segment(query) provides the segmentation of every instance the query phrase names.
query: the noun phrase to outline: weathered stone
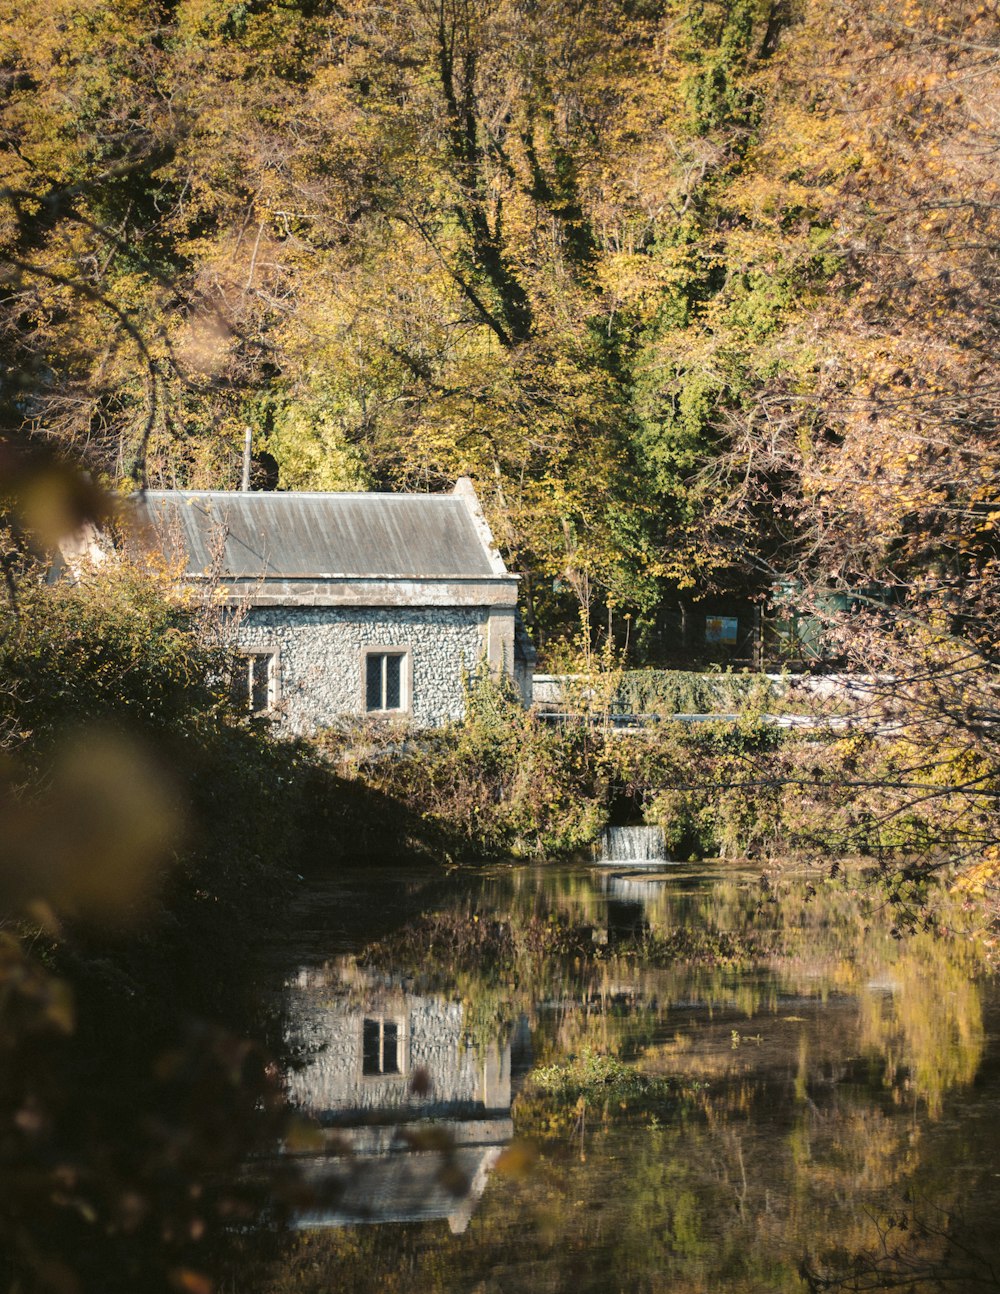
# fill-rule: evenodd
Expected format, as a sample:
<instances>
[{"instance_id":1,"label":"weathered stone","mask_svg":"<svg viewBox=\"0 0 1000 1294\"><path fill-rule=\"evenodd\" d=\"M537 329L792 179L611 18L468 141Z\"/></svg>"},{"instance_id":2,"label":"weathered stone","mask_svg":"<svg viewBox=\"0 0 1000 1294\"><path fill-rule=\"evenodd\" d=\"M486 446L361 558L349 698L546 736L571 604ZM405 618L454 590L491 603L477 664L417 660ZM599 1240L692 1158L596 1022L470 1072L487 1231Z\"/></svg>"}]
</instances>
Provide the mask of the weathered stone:
<instances>
[{"instance_id":1,"label":"weathered stone","mask_svg":"<svg viewBox=\"0 0 1000 1294\"><path fill-rule=\"evenodd\" d=\"M276 713L290 732L302 735L333 724L346 717L362 717L366 713L364 665L367 649L383 647L407 652L406 701L402 714L421 726L433 726L461 718L464 708L464 678L486 653L482 629L483 613L481 608L393 608L371 609L315 607L250 608L237 629L239 647L245 651L277 653Z\"/></svg>"},{"instance_id":2,"label":"weathered stone","mask_svg":"<svg viewBox=\"0 0 1000 1294\"><path fill-rule=\"evenodd\" d=\"M371 984L362 1006L355 993L346 996L334 977L329 983L307 977L287 987L286 1004L292 1043L303 1055L303 1064L289 1075L289 1094L295 1103L322 1119L347 1119L362 1114L405 1112L408 1117L448 1115L466 1117L509 1111L511 1100L510 1045L498 1041L478 1050L467 1041L464 1006L459 1002ZM364 1034L366 1020L381 1026L390 1021L396 1028L395 1066L392 1072L374 1072L380 1066L365 1063Z\"/></svg>"}]
</instances>

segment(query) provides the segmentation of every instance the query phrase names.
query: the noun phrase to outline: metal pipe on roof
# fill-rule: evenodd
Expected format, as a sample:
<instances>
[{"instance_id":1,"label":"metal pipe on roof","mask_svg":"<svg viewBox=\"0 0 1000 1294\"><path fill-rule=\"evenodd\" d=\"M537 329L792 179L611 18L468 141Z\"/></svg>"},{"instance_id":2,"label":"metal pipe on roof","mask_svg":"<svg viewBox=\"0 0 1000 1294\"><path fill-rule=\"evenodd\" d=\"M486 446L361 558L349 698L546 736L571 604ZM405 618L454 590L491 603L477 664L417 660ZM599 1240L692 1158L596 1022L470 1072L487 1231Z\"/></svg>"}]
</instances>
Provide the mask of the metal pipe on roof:
<instances>
[{"instance_id":1,"label":"metal pipe on roof","mask_svg":"<svg viewBox=\"0 0 1000 1294\"><path fill-rule=\"evenodd\" d=\"M251 452L252 438L252 428L248 424L245 428L242 475L241 492L249 492L250 486Z\"/></svg>"}]
</instances>

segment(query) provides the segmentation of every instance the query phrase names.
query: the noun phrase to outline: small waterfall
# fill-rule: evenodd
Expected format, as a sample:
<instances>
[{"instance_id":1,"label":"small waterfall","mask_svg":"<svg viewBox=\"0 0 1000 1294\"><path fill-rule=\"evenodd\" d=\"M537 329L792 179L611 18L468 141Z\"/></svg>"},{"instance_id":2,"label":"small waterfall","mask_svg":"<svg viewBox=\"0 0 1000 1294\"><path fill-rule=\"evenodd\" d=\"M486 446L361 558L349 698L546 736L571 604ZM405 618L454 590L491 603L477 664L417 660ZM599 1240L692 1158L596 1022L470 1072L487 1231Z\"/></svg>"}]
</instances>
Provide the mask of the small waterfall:
<instances>
[{"instance_id":1,"label":"small waterfall","mask_svg":"<svg viewBox=\"0 0 1000 1294\"><path fill-rule=\"evenodd\" d=\"M602 852L599 861L604 864L624 864L661 863L667 861L663 833L659 826L643 826L609 827L605 833Z\"/></svg>"}]
</instances>

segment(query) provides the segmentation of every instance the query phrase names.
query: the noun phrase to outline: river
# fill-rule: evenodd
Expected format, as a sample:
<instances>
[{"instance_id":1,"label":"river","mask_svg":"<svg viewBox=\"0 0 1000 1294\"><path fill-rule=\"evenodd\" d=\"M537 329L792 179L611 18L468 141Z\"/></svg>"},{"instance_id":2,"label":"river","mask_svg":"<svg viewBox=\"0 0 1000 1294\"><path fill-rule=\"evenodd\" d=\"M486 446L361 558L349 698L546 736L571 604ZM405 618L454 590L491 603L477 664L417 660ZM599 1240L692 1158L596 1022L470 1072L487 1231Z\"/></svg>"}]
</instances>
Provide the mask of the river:
<instances>
[{"instance_id":1,"label":"river","mask_svg":"<svg viewBox=\"0 0 1000 1294\"><path fill-rule=\"evenodd\" d=\"M284 1239L253 1277L270 1294L425 1290L496 1294L605 1291L973 1290L1000 1287L1000 991L983 969L959 904L942 914L938 930L901 930L901 912L860 892L854 880L788 875L770 880L727 863L500 866L486 869L370 868L303 883L292 929L267 950L288 1056L288 1092L302 1114L277 1162L295 1186L283 1190Z\"/></svg>"}]
</instances>

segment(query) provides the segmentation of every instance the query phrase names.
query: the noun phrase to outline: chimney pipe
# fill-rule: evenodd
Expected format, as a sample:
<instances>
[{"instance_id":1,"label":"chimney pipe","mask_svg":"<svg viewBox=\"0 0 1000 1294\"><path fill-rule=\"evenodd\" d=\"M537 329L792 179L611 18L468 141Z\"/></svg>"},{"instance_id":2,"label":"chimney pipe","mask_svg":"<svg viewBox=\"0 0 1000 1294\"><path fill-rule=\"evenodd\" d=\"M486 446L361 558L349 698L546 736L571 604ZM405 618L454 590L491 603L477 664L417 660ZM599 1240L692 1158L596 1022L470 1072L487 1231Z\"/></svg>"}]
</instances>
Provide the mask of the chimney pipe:
<instances>
[{"instance_id":1,"label":"chimney pipe","mask_svg":"<svg viewBox=\"0 0 1000 1294\"><path fill-rule=\"evenodd\" d=\"M245 433L241 490L243 492L249 492L250 486L251 451L252 433L252 429L249 425L245 427Z\"/></svg>"}]
</instances>

